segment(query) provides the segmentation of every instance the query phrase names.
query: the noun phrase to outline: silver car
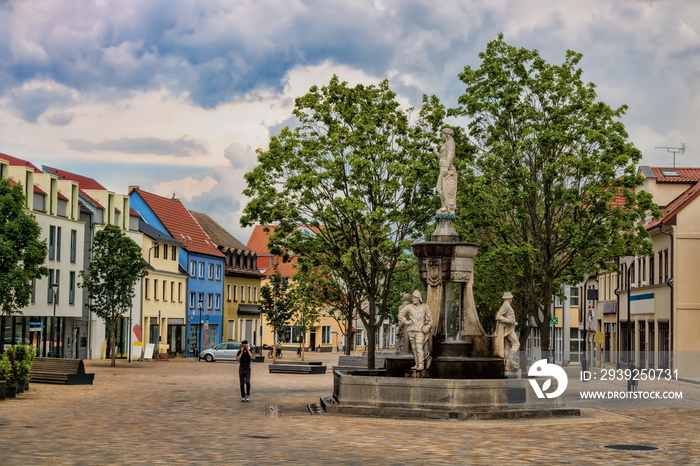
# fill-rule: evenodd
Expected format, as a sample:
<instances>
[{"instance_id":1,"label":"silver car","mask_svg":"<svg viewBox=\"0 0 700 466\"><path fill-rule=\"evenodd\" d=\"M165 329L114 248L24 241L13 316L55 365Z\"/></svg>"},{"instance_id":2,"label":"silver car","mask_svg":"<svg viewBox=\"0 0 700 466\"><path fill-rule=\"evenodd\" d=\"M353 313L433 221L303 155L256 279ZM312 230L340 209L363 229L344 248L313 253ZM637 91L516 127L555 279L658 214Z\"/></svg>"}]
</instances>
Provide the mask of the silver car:
<instances>
[{"instance_id":1,"label":"silver car","mask_svg":"<svg viewBox=\"0 0 700 466\"><path fill-rule=\"evenodd\" d=\"M203 350L199 355L199 360L203 359L208 362L213 362L217 360L235 360L237 353L241 347L241 342L224 342L226 343L221 343L211 348Z\"/></svg>"}]
</instances>

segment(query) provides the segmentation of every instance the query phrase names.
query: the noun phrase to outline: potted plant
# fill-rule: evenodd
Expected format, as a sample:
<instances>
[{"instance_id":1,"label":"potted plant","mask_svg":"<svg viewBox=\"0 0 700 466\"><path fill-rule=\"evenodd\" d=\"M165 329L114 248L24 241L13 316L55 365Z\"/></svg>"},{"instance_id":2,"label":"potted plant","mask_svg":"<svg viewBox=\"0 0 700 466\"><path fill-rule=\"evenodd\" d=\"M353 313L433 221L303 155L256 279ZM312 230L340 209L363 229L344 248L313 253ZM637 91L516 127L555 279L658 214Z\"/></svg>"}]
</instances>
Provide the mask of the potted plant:
<instances>
[{"instance_id":1,"label":"potted plant","mask_svg":"<svg viewBox=\"0 0 700 466\"><path fill-rule=\"evenodd\" d=\"M12 366L10 360L6 354L0 354L0 395L4 398L6 396L10 397L14 397L16 393L16 388L11 385L12 370Z\"/></svg>"},{"instance_id":2,"label":"potted plant","mask_svg":"<svg viewBox=\"0 0 700 466\"><path fill-rule=\"evenodd\" d=\"M18 374L18 370L16 349L16 345L6 348L5 354L9 361L11 367L10 374L7 385L11 388L14 388L17 395L23 392L24 385L19 383Z\"/></svg>"},{"instance_id":3,"label":"potted plant","mask_svg":"<svg viewBox=\"0 0 700 466\"><path fill-rule=\"evenodd\" d=\"M15 372L18 384L24 390L29 390L29 381L31 377L31 367L37 350L32 346L20 345L14 345L15 359Z\"/></svg>"}]
</instances>

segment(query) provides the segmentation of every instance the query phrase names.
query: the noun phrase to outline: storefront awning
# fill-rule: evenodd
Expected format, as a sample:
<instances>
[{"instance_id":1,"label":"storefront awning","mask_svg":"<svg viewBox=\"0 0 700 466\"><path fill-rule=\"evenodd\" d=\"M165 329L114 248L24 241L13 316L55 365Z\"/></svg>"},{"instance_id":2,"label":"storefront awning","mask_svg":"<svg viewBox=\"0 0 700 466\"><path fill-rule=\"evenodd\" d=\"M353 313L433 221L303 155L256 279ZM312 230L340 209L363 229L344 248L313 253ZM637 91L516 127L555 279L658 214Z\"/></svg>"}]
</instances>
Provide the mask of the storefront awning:
<instances>
[{"instance_id":1,"label":"storefront awning","mask_svg":"<svg viewBox=\"0 0 700 466\"><path fill-rule=\"evenodd\" d=\"M262 313L257 305L245 304L240 304L238 307L238 313L240 314L259 315Z\"/></svg>"}]
</instances>

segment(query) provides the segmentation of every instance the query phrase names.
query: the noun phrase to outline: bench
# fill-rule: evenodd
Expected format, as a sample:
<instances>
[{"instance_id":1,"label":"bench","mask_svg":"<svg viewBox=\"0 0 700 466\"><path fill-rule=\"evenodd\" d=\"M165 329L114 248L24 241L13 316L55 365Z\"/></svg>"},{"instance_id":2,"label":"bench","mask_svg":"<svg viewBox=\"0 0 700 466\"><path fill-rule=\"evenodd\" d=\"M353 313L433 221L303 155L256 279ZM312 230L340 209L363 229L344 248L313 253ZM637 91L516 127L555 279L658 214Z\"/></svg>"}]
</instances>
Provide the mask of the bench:
<instances>
[{"instance_id":1,"label":"bench","mask_svg":"<svg viewBox=\"0 0 700 466\"><path fill-rule=\"evenodd\" d=\"M79 359L52 358L36 357L33 362L30 374L30 381L37 383L59 383L72 385L75 384L93 384L95 373L86 373L83 360Z\"/></svg>"},{"instance_id":2,"label":"bench","mask_svg":"<svg viewBox=\"0 0 700 466\"><path fill-rule=\"evenodd\" d=\"M366 355L358 356L360 355L339 355L338 366L333 366L333 370L352 370L360 368L366 369L368 364L368 359ZM384 368L386 356L379 356L375 355L375 368Z\"/></svg>"},{"instance_id":3,"label":"bench","mask_svg":"<svg viewBox=\"0 0 700 466\"><path fill-rule=\"evenodd\" d=\"M321 365L301 364L269 364L269 373L283 373L306 374L326 374L326 366Z\"/></svg>"},{"instance_id":4,"label":"bench","mask_svg":"<svg viewBox=\"0 0 700 466\"><path fill-rule=\"evenodd\" d=\"M304 365L322 365L322 361L311 361L289 360L284 360L278 359L273 362L273 364L283 364Z\"/></svg>"}]
</instances>

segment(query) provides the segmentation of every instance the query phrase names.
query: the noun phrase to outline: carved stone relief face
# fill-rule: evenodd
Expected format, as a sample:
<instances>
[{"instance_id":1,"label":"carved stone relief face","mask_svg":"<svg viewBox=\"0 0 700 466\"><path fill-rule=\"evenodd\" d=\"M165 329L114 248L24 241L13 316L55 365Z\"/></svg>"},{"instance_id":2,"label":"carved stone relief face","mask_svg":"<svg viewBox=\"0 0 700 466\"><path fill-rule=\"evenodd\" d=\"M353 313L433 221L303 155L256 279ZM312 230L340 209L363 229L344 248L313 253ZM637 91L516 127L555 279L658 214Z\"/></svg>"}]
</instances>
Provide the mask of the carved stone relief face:
<instances>
[{"instance_id":1,"label":"carved stone relief face","mask_svg":"<svg viewBox=\"0 0 700 466\"><path fill-rule=\"evenodd\" d=\"M442 282L442 259L431 259L428 264L427 279L428 285L433 286L439 286Z\"/></svg>"}]
</instances>

